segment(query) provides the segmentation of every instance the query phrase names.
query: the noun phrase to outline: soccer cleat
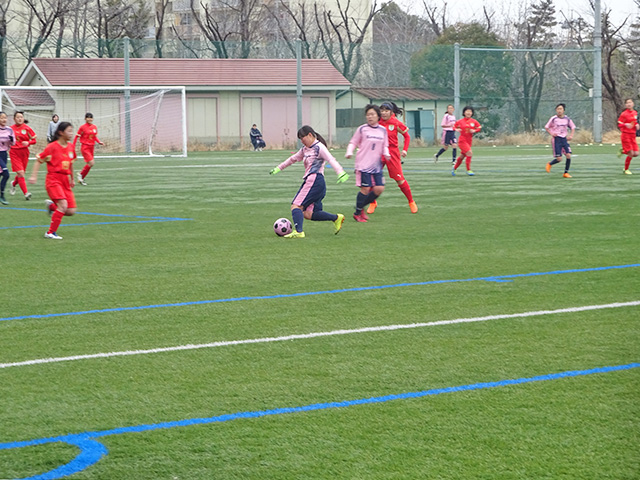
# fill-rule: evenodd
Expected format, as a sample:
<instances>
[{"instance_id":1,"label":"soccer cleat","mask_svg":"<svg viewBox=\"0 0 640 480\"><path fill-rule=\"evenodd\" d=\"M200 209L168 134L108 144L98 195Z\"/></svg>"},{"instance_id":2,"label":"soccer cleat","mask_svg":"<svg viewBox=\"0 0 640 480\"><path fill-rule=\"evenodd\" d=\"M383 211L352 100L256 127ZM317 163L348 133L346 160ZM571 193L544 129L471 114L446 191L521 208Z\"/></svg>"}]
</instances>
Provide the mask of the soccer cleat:
<instances>
[{"instance_id":1,"label":"soccer cleat","mask_svg":"<svg viewBox=\"0 0 640 480\"><path fill-rule=\"evenodd\" d=\"M456 176L456 171L455 167L452 167L451 175L454 176Z\"/></svg>"},{"instance_id":2,"label":"soccer cleat","mask_svg":"<svg viewBox=\"0 0 640 480\"><path fill-rule=\"evenodd\" d=\"M474 176L476 174L473 171L469 170L467 170L467 174L470 176Z\"/></svg>"},{"instance_id":3,"label":"soccer cleat","mask_svg":"<svg viewBox=\"0 0 640 480\"><path fill-rule=\"evenodd\" d=\"M369 214L373 214L374 213L376 208L377 208L377 201L375 200L369 204L367 209L367 213Z\"/></svg>"},{"instance_id":4,"label":"soccer cleat","mask_svg":"<svg viewBox=\"0 0 640 480\"><path fill-rule=\"evenodd\" d=\"M357 222L366 223L368 220L363 216L364 212L360 213L362 214L354 214L353 217Z\"/></svg>"},{"instance_id":5,"label":"soccer cleat","mask_svg":"<svg viewBox=\"0 0 640 480\"><path fill-rule=\"evenodd\" d=\"M290 233L286 235L283 236L286 238L305 238L305 233L303 232L298 232L294 230Z\"/></svg>"},{"instance_id":6,"label":"soccer cleat","mask_svg":"<svg viewBox=\"0 0 640 480\"><path fill-rule=\"evenodd\" d=\"M10 203L8 202L7 202L4 196L0 196L0 204L7 205Z\"/></svg>"},{"instance_id":7,"label":"soccer cleat","mask_svg":"<svg viewBox=\"0 0 640 480\"><path fill-rule=\"evenodd\" d=\"M617 157L620 158L623 156L624 152L623 148L620 148L617 154Z\"/></svg>"},{"instance_id":8,"label":"soccer cleat","mask_svg":"<svg viewBox=\"0 0 640 480\"><path fill-rule=\"evenodd\" d=\"M416 203L417 202L413 201L409 203L410 211L414 214L418 212L418 208Z\"/></svg>"},{"instance_id":9,"label":"soccer cleat","mask_svg":"<svg viewBox=\"0 0 640 480\"><path fill-rule=\"evenodd\" d=\"M24 193L25 199L27 201L31 199L32 195L30 192L27 192L25 195Z\"/></svg>"},{"instance_id":10,"label":"soccer cleat","mask_svg":"<svg viewBox=\"0 0 640 480\"><path fill-rule=\"evenodd\" d=\"M77 179L80 184L86 186L87 184L84 180L80 172L77 175Z\"/></svg>"},{"instance_id":11,"label":"soccer cleat","mask_svg":"<svg viewBox=\"0 0 640 480\"><path fill-rule=\"evenodd\" d=\"M369 217L364 210L363 210L361 214L362 217L366 220L370 219L369 218Z\"/></svg>"},{"instance_id":12,"label":"soccer cleat","mask_svg":"<svg viewBox=\"0 0 640 480\"><path fill-rule=\"evenodd\" d=\"M51 216L53 212L50 207L55 203L51 200L47 199L44 203L45 203L46 209L48 215Z\"/></svg>"},{"instance_id":13,"label":"soccer cleat","mask_svg":"<svg viewBox=\"0 0 640 480\"><path fill-rule=\"evenodd\" d=\"M434 163L437 163L439 158L437 153L435 154L434 155Z\"/></svg>"},{"instance_id":14,"label":"soccer cleat","mask_svg":"<svg viewBox=\"0 0 640 480\"><path fill-rule=\"evenodd\" d=\"M625 169L627 170L624 170L624 174L627 175L632 175L632 173L629 169Z\"/></svg>"},{"instance_id":15,"label":"soccer cleat","mask_svg":"<svg viewBox=\"0 0 640 480\"><path fill-rule=\"evenodd\" d=\"M563 178L572 178L572 177L569 173L565 172L563 175Z\"/></svg>"},{"instance_id":16,"label":"soccer cleat","mask_svg":"<svg viewBox=\"0 0 640 480\"><path fill-rule=\"evenodd\" d=\"M345 218L343 214L337 214L337 219L333 222L334 224L334 234L336 234L337 235L340 231L344 222Z\"/></svg>"},{"instance_id":17,"label":"soccer cleat","mask_svg":"<svg viewBox=\"0 0 640 480\"><path fill-rule=\"evenodd\" d=\"M15 195L16 191L16 187L13 185L11 185L10 190L10 195Z\"/></svg>"},{"instance_id":18,"label":"soccer cleat","mask_svg":"<svg viewBox=\"0 0 640 480\"><path fill-rule=\"evenodd\" d=\"M48 232L44 234L44 238L50 239L61 240L64 238L56 234L56 232L53 232L51 233Z\"/></svg>"},{"instance_id":19,"label":"soccer cleat","mask_svg":"<svg viewBox=\"0 0 640 480\"><path fill-rule=\"evenodd\" d=\"M547 163L545 169L546 167L546 172L549 173L550 173L552 165L550 164L552 163Z\"/></svg>"}]
</instances>

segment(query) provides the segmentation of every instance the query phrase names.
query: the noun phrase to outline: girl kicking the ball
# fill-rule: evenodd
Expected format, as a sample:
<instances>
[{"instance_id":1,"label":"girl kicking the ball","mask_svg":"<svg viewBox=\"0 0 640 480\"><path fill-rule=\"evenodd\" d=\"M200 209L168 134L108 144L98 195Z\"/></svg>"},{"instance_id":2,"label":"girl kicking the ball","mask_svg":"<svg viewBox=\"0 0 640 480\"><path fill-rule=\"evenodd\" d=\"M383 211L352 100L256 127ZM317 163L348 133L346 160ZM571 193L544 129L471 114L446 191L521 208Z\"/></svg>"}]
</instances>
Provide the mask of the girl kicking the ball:
<instances>
[{"instance_id":1,"label":"girl kicking the ball","mask_svg":"<svg viewBox=\"0 0 640 480\"><path fill-rule=\"evenodd\" d=\"M36 184L39 167L43 163L47 163L47 174L45 182L46 190L51 200L44 201L49 213L52 217L50 226L44 237L48 239L62 240L61 236L57 235L57 230L64 216L72 216L76 210L75 198L72 190L74 186L73 173L73 163L76 159L75 146L71 141L74 135L73 128L69 122L60 122L54 134L54 141L48 144L44 151L36 155L37 161L34 166L28 182L32 184Z\"/></svg>"},{"instance_id":2,"label":"girl kicking the ball","mask_svg":"<svg viewBox=\"0 0 640 480\"><path fill-rule=\"evenodd\" d=\"M322 201L326 194L326 185L324 175L324 166L327 161L338 175L338 183L344 183L349 177L340 164L327 149L326 142L321 135L314 131L312 127L306 125L298 130L297 135L303 145L299 151L271 170L270 174L275 175L285 168L297 162L303 161L305 169L302 185L293 199L291 206L292 217L295 230L289 234L285 235L285 238L304 238L303 223L305 218L314 221L332 221L334 225L334 233L339 234L344 220L344 214L332 214L322 210Z\"/></svg>"}]
</instances>

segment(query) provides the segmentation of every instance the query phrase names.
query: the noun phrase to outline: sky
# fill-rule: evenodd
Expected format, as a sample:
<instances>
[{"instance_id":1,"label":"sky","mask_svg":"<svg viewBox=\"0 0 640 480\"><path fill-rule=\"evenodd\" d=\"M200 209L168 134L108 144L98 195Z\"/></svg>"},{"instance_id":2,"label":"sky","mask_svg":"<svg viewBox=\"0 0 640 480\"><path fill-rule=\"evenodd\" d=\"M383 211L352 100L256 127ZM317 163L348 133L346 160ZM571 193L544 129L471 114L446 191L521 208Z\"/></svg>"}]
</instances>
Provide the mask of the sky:
<instances>
[{"instance_id":1,"label":"sky","mask_svg":"<svg viewBox=\"0 0 640 480\"><path fill-rule=\"evenodd\" d=\"M446 2L449 21L453 24L457 21L470 21L474 19L482 20L484 18L483 11L483 6L487 6L489 10L494 9L498 18L504 11L510 18L517 18L520 11L524 5L532 3L532 0L425 0L428 4L440 6ZM633 20L640 12L633 0L601 0L601 11L611 10L612 20L616 23L621 23L630 14ZM556 19L559 20L563 17L558 13L562 12L569 18L581 16L587 18L592 18L592 13L589 0L555 0L555 4L557 15ZM423 0L394 0L397 4L410 13L419 14L424 12Z\"/></svg>"}]
</instances>

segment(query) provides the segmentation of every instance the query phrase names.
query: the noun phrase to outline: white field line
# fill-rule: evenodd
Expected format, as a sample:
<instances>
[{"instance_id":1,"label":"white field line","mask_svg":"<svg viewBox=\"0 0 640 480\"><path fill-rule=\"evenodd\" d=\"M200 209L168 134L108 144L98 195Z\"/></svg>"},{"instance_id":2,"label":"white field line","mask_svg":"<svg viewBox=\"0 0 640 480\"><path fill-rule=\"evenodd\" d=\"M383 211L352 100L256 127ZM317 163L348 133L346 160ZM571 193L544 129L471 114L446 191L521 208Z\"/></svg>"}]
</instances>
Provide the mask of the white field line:
<instances>
[{"instance_id":1,"label":"white field line","mask_svg":"<svg viewBox=\"0 0 640 480\"><path fill-rule=\"evenodd\" d=\"M200 344L191 344L167 347L148 349L110 352L62 357L55 357L36 359L10 363L0 363L0 368L6 368L92 359L151 354L169 352L251 344L268 343L343 335L384 331L389 331L466 323L482 322L494 320L531 317L549 315L626 307L640 306L640 300L621 303L615 303L574 307L552 310L542 310L511 314L505 314L437 321L433 322L389 325L345 330L338 330L291 335L276 337L269 337L229 341L223 341Z\"/></svg>"}]
</instances>

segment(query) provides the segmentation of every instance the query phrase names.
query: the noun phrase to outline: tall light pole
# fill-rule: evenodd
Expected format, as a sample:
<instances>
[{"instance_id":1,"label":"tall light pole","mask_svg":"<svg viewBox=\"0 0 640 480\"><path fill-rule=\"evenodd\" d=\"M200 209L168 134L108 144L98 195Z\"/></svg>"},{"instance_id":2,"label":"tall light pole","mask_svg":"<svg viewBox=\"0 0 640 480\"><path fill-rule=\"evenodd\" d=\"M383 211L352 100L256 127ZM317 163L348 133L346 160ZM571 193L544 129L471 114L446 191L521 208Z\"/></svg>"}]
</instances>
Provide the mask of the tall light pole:
<instances>
[{"instance_id":1,"label":"tall light pole","mask_svg":"<svg viewBox=\"0 0 640 480\"><path fill-rule=\"evenodd\" d=\"M602 37L601 14L601 0L594 0L594 36L593 40L594 50L593 79L593 130L594 142L599 143L602 141L602 125L603 121L602 108Z\"/></svg>"}]
</instances>

